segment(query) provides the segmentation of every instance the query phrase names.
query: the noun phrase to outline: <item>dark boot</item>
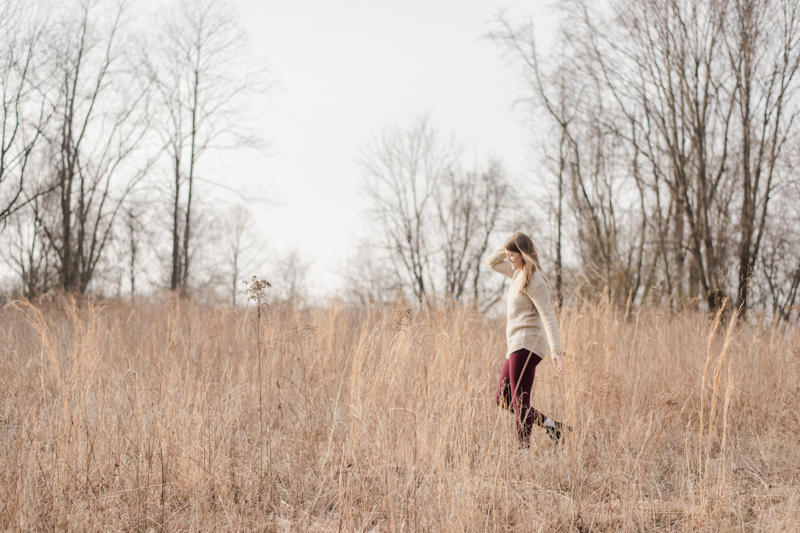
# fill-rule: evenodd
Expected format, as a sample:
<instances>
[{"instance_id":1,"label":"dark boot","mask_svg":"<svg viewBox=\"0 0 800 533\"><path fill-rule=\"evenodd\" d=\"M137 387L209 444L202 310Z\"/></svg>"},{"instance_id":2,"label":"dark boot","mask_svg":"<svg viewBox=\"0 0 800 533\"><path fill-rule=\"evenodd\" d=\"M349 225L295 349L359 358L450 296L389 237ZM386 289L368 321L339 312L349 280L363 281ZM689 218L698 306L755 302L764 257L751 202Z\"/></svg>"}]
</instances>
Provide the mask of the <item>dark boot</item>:
<instances>
[{"instance_id":1,"label":"dark boot","mask_svg":"<svg viewBox=\"0 0 800 533\"><path fill-rule=\"evenodd\" d=\"M546 432L550 437L556 444L560 443L563 448L564 442L564 437L566 432L571 430L571 427L565 427L563 423L554 420L554 427L545 426Z\"/></svg>"}]
</instances>

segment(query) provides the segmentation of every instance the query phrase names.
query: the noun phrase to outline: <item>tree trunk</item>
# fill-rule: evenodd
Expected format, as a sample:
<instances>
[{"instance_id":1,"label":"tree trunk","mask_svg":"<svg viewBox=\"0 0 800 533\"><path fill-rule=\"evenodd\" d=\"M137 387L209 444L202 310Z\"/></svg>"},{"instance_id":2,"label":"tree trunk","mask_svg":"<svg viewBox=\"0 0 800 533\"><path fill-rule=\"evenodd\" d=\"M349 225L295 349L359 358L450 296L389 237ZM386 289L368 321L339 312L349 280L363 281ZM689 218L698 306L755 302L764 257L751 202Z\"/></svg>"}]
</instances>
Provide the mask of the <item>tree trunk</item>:
<instances>
[{"instance_id":1,"label":"tree trunk","mask_svg":"<svg viewBox=\"0 0 800 533\"><path fill-rule=\"evenodd\" d=\"M740 85L740 93L742 128L742 143L741 147L742 161L742 205L740 217L741 240L739 250L739 263L737 297L737 305L740 317L745 318L747 310L748 287L753 265L751 253L755 214L755 195L758 191L753 191L751 164L751 154L752 144L751 129L752 125L751 108L752 73L751 50L753 8L752 4L746 2L740 9L740 37L739 44L741 80Z\"/></svg>"},{"instance_id":2,"label":"tree trunk","mask_svg":"<svg viewBox=\"0 0 800 533\"><path fill-rule=\"evenodd\" d=\"M560 309L563 305L563 270L562 247L563 209L563 187L565 163L564 143L567 141L566 136L566 128L562 128L562 139L560 144L560 148L558 186L557 229L556 252L556 289L557 303Z\"/></svg>"},{"instance_id":3,"label":"tree trunk","mask_svg":"<svg viewBox=\"0 0 800 533\"><path fill-rule=\"evenodd\" d=\"M181 234L180 229L180 220L179 216L180 212L180 158L177 147L174 159L174 183L175 187L173 207L172 242L172 268L170 286L171 291L177 290L181 281L181 271L182 263L180 251Z\"/></svg>"},{"instance_id":4,"label":"tree trunk","mask_svg":"<svg viewBox=\"0 0 800 533\"><path fill-rule=\"evenodd\" d=\"M201 51L197 50L196 66L194 74L190 149L190 155L188 179L188 189L185 220L183 239L183 269L181 283L181 293L185 295L188 290L189 262L189 248L191 232L191 211L193 188L193 182L196 156L197 140L197 120L199 101L199 75Z\"/></svg>"}]
</instances>

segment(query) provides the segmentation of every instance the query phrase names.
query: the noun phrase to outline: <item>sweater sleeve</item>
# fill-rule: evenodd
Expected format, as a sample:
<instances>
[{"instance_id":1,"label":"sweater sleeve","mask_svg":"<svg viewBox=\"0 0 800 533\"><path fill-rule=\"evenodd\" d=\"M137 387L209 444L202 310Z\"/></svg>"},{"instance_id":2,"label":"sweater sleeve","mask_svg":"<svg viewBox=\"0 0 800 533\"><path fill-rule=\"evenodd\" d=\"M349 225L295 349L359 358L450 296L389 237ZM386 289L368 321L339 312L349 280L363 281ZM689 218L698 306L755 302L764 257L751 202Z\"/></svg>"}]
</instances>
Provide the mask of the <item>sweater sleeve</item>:
<instances>
[{"instance_id":1,"label":"sweater sleeve","mask_svg":"<svg viewBox=\"0 0 800 533\"><path fill-rule=\"evenodd\" d=\"M493 270L511 278L513 277L513 268L510 263L504 261L506 253L505 248L500 248L488 256L485 261L486 265L493 269Z\"/></svg>"},{"instance_id":2,"label":"sweater sleeve","mask_svg":"<svg viewBox=\"0 0 800 533\"><path fill-rule=\"evenodd\" d=\"M551 353L560 351L561 347L558 329L558 325L552 305L549 292L549 288L545 280L539 272L535 272L528 285L525 292L531 299L538 311L543 323Z\"/></svg>"}]
</instances>

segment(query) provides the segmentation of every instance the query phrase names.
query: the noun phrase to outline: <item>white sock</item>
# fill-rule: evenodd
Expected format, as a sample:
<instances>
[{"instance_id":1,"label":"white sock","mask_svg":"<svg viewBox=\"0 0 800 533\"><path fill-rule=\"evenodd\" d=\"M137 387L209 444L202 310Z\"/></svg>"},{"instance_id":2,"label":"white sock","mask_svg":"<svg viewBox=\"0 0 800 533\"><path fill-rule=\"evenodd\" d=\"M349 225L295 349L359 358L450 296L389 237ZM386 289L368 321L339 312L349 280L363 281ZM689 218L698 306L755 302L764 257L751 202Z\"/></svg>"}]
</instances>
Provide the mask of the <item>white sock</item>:
<instances>
[{"instance_id":1,"label":"white sock","mask_svg":"<svg viewBox=\"0 0 800 533\"><path fill-rule=\"evenodd\" d=\"M548 418L547 417L543 425L545 426L543 427L548 427L552 428L556 427L555 423L552 419Z\"/></svg>"}]
</instances>

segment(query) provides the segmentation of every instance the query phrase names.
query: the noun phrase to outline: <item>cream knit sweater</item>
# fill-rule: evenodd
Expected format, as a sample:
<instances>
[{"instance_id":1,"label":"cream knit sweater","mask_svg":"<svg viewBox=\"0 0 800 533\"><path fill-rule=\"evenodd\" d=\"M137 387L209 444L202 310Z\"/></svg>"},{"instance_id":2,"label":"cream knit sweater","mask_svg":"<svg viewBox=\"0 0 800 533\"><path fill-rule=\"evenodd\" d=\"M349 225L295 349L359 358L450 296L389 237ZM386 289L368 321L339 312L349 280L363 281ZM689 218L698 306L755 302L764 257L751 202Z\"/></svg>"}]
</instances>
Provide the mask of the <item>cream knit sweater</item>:
<instances>
[{"instance_id":1,"label":"cream knit sweater","mask_svg":"<svg viewBox=\"0 0 800 533\"><path fill-rule=\"evenodd\" d=\"M560 351L561 347L557 324L549 294L549 288L545 279L539 271L534 272L527 286L520 292L519 287L523 279L522 271L514 271L511 264L504 260L506 253L504 248L500 248L486 258L486 264L494 270L512 279L507 298L507 325L506 329L507 349L506 359L512 353L521 349L526 349L543 358L547 355L548 341L551 352Z\"/></svg>"}]
</instances>

